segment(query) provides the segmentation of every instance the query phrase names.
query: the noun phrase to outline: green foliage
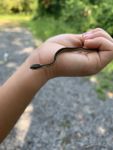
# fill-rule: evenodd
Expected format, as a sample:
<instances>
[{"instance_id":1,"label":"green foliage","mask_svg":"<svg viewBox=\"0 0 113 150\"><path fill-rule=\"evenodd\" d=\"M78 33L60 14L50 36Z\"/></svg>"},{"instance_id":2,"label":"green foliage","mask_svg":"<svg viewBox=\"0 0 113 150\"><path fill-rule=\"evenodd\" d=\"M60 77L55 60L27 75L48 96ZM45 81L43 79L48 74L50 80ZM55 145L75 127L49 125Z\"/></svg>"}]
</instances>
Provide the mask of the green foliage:
<instances>
[{"instance_id":1,"label":"green foliage","mask_svg":"<svg viewBox=\"0 0 113 150\"><path fill-rule=\"evenodd\" d=\"M109 0L109 4L107 0L105 0L98 6L101 6L97 9L99 9L97 12L97 19L96 17L97 22L97 26L101 27L105 29L107 31L113 36L113 26L112 28L113 22L113 8L112 10L113 6L113 1L111 0Z\"/></svg>"},{"instance_id":2,"label":"green foliage","mask_svg":"<svg viewBox=\"0 0 113 150\"><path fill-rule=\"evenodd\" d=\"M89 0L89 3L93 5L96 5L97 3L97 5L101 3L103 1L101 0Z\"/></svg>"},{"instance_id":3,"label":"green foliage","mask_svg":"<svg viewBox=\"0 0 113 150\"><path fill-rule=\"evenodd\" d=\"M5 1L1 0L0 0L0 4L1 8L2 11L0 12L5 13L20 13L24 12L25 13L29 13L33 11L35 7L36 3L34 0L3 0Z\"/></svg>"},{"instance_id":4,"label":"green foliage","mask_svg":"<svg viewBox=\"0 0 113 150\"><path fill-rule=\"evenodd\" d=\"M47 15L55 17L56 18L60 16L61 15L61 11L65 3L65 0L64 1L60 0L37 0L38 5L37 9L37 13L36 17L49 16Z\"/></svg>"},{"instance_id":5,"label":"green foliage","mask_svg":"<svg viewBox=\"0 0 113 150\"><path fill-rule=\"evenodd\" d=\"M65 7L62 11L62 15L61 19L67 24L71 25L75 30L75 31L80 33L81 32L85 31L89 28L90 22L91 11L90 7L86 6L87 5L83 2L79 0L69 0L71 1L66 1L66 3Z\"/></svg>"},{"instance_id":6,"label":"green foliage","mask_svg":"<svg viewBox=\"0 0 113 150\"><path fill-rule=\"evenodd\" d=\"M108 31L113 37L113 30L112 26L113 22L113 11L112 7L113 5L113 1L111 0L63 0L65 1L59 0L37 0L38 7L37 10L37 15L39 19L39 17L48 16L57 18L61 18L59 19L63 21L62 22L67 24L73 28L77 33L83 32L90 28L99 27L101 27Z\"/></svg>"},{"instance_id":7,"label":"green foliage","mask_svg":"<svg viewBox=\"0 0 113 150\"><path fill-rule=\"evenodd\" d=\"M0 4L1 10L0 8L0 13L30 13L35 12L35 15L34 20L38 20L39 18L46 17L52 17L58 20L57 21L61 20L60 21L60 26L62 21L63 26L65 23L67 27L68 25L69 27L67 28L73 28L73 32L74 31L77 33L83 32L89 29L89 28L100 27L104 28L106 30L113 36L113 30L112 26L113 22L113 11L112 7L113 5L113 1L111 0L62 0L64 1L60 0L0 0ZM38 6L37 8L35 7Z\"/></svg>"},{"instance_id":8,"label":"green foliage","mask_svg":"<svg viewBox=\"0 0 113 150\"><path fill-rule=\"evenodd\" d=\"M30 22L28 24L29 29L30 29L37 38L42 38L40 39L45 40L50 37L58 34L70 32L68 33L74 33L75 31L76 30L67 24L63 22L61 21L63 20L57 19L57 20L52 17L44 17L42 18L38 18L37 20L33 20Z\"/></svg>"},{"instance_id":9,"label":"green foliage","mask_svg":"<svg viewBox=\"0 0 113 150\"><path fill-rule=\"evenodd\" d=\"M43 17L52 17L56 19L57 17L57 21L60 23L59 27L60 26L62 21L62 25L66 24L66 26L70 26L67 28L73 28L73 31L78 32L82 32L88 29L90 25L91 15L91 11L90 7L88 7L87 8L86 3L88 3L88 0L83 1L83 2L79 0L63 0L65 1L59 0L38 0L38 4L37 15L35 16L35 20Z\"/></svg>"},{"instance_id":10,"label":"green foliage","mask_svg":"<svg viewBox=\"0 0 113 150\"><path fill-rule=\"evenodd\" d=\"M101 97L103 99L107 98L107 93L109 92L113 92L113 63L110 63L102 72L97 75L97 78L98 82L96 88L97 91L100 98Z\"/></svg>"}]
</instances>

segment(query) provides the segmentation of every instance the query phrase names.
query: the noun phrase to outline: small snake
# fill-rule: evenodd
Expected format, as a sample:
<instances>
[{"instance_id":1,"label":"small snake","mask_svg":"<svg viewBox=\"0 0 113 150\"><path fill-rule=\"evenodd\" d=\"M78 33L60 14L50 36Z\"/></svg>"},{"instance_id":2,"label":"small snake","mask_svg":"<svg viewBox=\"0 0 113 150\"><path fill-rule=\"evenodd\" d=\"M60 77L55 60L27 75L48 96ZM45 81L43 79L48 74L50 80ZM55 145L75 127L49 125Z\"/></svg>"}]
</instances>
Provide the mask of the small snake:
<instances>
[{"instance_id":1,"label":"small snake","mask_svg":"<svg viewBox=\"0 0 113 150\"><path fill-rule=\"evenodd\" d=\"M88 50L93 51L97 51L97 49L89 49L81 47L64 47L66 48L62 48L57 51L54 56L54 58L52 62L47 64L34 64L30 66L30 69L35 70L43 67L47 67L50 66L55 63L57 56L62 53L66 52L79 51L81 50L90 51Z\"/></svg>"}]
</instances>

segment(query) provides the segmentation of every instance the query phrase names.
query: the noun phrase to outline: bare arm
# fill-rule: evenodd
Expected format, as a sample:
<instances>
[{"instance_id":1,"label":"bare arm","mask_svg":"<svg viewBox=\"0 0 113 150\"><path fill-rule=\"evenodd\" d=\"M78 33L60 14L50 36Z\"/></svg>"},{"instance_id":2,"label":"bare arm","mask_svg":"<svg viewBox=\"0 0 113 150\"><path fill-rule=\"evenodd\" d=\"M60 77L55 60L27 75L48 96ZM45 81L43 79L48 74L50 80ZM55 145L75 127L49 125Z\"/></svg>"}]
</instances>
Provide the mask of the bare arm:
<instances>
[{"instance_id":1,"label":"bare arm","mask_svg":"<svg viewBox=\"0 0 113 150\"><path fill-rule=\"evenodd\" d=\"M32 98L35 94L43 85L48 80L47 73L45 76L45 72L43 70L33 71L29 69L30 64L31 65L29 61L27 60L16 72L13 76L9 78L3 86L1 86L0 91L0 142L2 141L12 128L20 116L23 112L26 107L29 103Z\"/></svg>"}]
</instances>

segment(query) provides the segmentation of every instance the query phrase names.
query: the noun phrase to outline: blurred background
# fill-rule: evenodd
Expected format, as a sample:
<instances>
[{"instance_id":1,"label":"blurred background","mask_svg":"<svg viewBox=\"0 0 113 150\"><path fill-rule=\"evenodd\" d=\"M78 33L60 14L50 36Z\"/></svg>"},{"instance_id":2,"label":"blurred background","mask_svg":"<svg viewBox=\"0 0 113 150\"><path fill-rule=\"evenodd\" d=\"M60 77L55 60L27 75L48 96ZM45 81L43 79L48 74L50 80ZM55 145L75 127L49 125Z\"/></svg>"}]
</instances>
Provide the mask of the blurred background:
<instances>
[{"instance_id":1,"label":"blurred background","mask_svg":"<svg viewBox=\"0 0 113 150\"><path fill-rule=\"evenodd\" d=\"M90 29L97 27L103 28L105 30L113 37L113 0L0 0L0 67L2 68L0 72L0 83L2 84L15 70L26 58L32 51L35 48L42 42L48 38L55 35L65 33L81 33L85 32ZM34 123L29 123L36 119L32 117L36 115L36 113L34 110L35 106L40 107L47 105L51 113L53 110L50 109L56 105L56 111L58 110L57 105L61 106L60 104L63 98L65 100L61 108L61 117L60 119L64 118L64 122L61 122L61 126L62 126L66 129L71 127L70 118L65 120L65 114L62 113L62 109L69 109L68 102L69 99L66 98L66 94L68 91L69 97L77 98L79 97L83 101L86 97L86 99L92 95L88 94L92 91L92 85L95 92L93 96L97 100L94 105L95 109L99 105L107 104L108 110L111 103L111 101L108 103L105 101L113 100L113 63L111 62L108 66L97 75L90 77L86 77L85 81L77 78L75 84L77 83L78 85L73 92L68 89L66 92L64 89L64 97L56 97L56 101L52 102L54 95L50 91L55 91L56 90L57 95L60 91L57 92L59 86L64 87L66 81L58 82L56 87L54 82L52 82L46 87L48 88L50 93L45 92L45 97L43 92L40 94L39 92L39 97L34 99L39 99L38 103L35 101L26 111L25 118L27 114L27 122L21 123L21 122L14 128L18 128L19 133L17 133L17 129L13 130L10 138L17 137L13 134L18 135L18 142L20 139L21 142L18 144L14 147L8 148L11 143L17 143L13 141L15 140L7 140L0 148L0 149L7 150L19 149L19 145L21 144L20 149L28 150L27 146L32 144L32 140L26 139L27 135L34 136L35 132L28 132L28 128L30 130L32 126L35 126ZM45 149L47 150L47 144L44 148L44 143L42 143L40 138L42 134L43 128L41 128L39 134L40 136L35 138L33 145L36 145L36 138L40 144L36 147L33 148L35 149L39 148L39 150ZM62 143L63 147L62 149L58 148L55 149L54 146L52 148L48 147L49 150L56 149L65 150L71 150L72 147L66 149L64 145L70 143L69 136L62 135L63 139ZM79 96L77 96L78 93L75 94L73 93L79 89L77 87L84 91L86 85L87 87L88 85L85 95L81 98L81 94L79 90ZM104 127L99 126L99 134L101 131L103 137L104 132L107 134ZM49 94L51 94L48 101L48 106L40 96L46 99ZM26 144L22 144L21 137L22 132L24 133L23 138ZM70 78L69 83L71 87L75 80ZM81 138L81 135L78 131L76 137L71 138ZM78 112L79 119L83 119L82 114ZM51 118L46 117L45 120L47 121ZM40 113L45 113L39 108ZM59 104L56 104L56 102L59 98ZM77 102L72 101L72 105L74 108L73 104ZM43 136L47 137L44 134L41 139L45 139ZM39 127L44 125L41 119L42 123ZM81 111L83 106L80 105ZM32 145L29 150L33 149ZM83 87L79 87L82 83ZM103 105L102 111L104 111L104 107ZM48 109L44 112L48 113ZM40 115L38 119L40 123ZM27 129L24 134L25 127ZM19 126L23 127L22 129L18 127ZM71 112L74 110L68 110ZM32 119L30 121L30 115ZM90 103L89 106L90 109ZM52 113L55 114L55 112ZM51 143L51 141L48 142ZM43 148L40 147L43 146Z\"/></svg>"}]
</instances>

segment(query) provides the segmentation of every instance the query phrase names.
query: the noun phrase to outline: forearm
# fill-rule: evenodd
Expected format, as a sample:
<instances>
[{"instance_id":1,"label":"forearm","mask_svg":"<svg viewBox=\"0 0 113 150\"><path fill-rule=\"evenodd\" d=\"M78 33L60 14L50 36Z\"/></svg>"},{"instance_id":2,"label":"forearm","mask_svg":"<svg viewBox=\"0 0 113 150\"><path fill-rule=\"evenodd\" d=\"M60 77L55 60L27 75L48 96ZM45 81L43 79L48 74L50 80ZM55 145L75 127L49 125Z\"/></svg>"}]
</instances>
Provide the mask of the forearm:
<instances>
[{"instance_id":1,"label":"forearm","mask_svg":"<svg viewBox=\"0 0 113 150\"><path fill-rule=\"evenodd\" d=\"M14 75L9 78L6 82L0 89L0 141L2 141L6 135L7 135L14 125L27 106L30 102L32 98L35 94L44 84L49 79L45 76L45 72L41 69L37 71L33 71L29 69L30 64L29 61L26 61L16 72Z\"/></svg>"}]
</instances>

